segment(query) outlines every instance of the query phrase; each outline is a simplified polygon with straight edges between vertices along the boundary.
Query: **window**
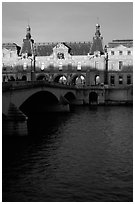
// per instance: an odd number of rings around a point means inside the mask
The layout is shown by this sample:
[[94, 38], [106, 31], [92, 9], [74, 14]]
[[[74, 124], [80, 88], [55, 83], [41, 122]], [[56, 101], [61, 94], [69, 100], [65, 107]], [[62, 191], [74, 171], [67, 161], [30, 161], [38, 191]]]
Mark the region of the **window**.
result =
[[95, 78], [95, 85], [99, 85], [100, 83], [100, 79], [99, 75], [96, 75]]
[[127, 84], [131, 84], [131, 75], [128, 75], [127, 78]]
[[115, 85], [115, 76], [110, 76], [110, 83], [111, 85]]
[[121, 51], [119, 51], [119, 55], [122, 55], [123, 52]]
[[78, 62], [77, 69], [77, 70], [81, 70], [81, 62]]
[[123, 77], [121, 76], [119, 76], [119, 84], [123, 84]]
[[111, 64], [111, 68], [113, 71], [114, 67], [114, 64], [112, 62]]
[[95, 62], [95, 68], [98, 69], [98, 62]]
[[114, 55], [114, 51], [111, 51], [111, 55]]
[[62, 62], [60, 62], [59, 65], [59, 70], [62, 70]]
[[131, 55], [131, 51], [130, 50], [126, 53], [129, 55]]
[[27, 64], [28, 63], [24, 62], [23, 67], [24, 71], [25, 70], [27, 69]]
[[44, 70], [45, 66], [43, 62], [41, 65], [41, 70]]
[[72, 70], [72, 63], [69, 63], [68, 66], [68, 70]]
[[123, 65], [123, 62], [121, 61], [119, 61], [119, 70], [121, 70]]
[[58, 59], [64, 59], [64, 53], [58, 53], [57, 56]]

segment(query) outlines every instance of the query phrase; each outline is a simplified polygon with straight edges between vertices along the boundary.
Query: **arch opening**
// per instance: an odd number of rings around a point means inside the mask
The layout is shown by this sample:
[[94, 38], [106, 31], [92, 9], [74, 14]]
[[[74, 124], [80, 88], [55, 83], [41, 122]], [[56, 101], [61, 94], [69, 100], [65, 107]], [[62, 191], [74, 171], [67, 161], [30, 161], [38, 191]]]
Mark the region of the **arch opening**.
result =
[[97, 75], [95, 77], [95, 85], [99, 85], [100, 83], [100, 77], [101, 76]]
[[59, 75], [55, 77], [54, 82], [62, 84], [67, 84], [67, 80], [66, 76], [62, 75]]
[[27, 78], [24, 74], [22, 77], [22, 81], [27, 81]]
[[14, 76], [10, 76], [9, 81], [15, 81], [15, 80]]
[[38, 77], [37, 75], [37, 80], [44, 80], [48, 81], [48, 76], [46, 75], [39, 75]]
[[59, 101], [55, 95], [50, 92], [46, 91], [41, 91], [37, 93], [36, 93], [31, 96], [20, 106], [20, 110], [28, 116], [30, 115], [39, 113], [40, 114], [47, 112], [51, 112], [55, 111], [56, 106], [59, 104]]
[[85, 77], [82, 75], [77, 75], [73, 77], [71, 84], [76, 86], [79, 87], [83, 87], [85, 85], [86, 81]]
[[96, 92], [91, 92], [89, 95], [89, 104], [97, 104], [98, 102], [98, 96]]

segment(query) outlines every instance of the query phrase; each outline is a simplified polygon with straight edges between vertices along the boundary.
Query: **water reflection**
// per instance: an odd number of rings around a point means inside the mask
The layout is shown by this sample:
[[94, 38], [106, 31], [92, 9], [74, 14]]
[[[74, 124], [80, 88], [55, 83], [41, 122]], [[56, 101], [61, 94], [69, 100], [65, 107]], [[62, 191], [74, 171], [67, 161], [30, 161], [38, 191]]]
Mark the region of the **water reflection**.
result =
[[28, 124], [29, 136], [27, 137], [11, 137], [3, 140], [3, 201], [9, 201], [13, 202], [17, 201], [28, 202], [53, 202], [57, 201], [70, 202], [87, 202], [107, 202], [121, 202], [132, 202], [132, 178], [133, 174], [132, 169], [132, 115], [132, 107], [98, 107], [94, 108], [90, 107], [77, 107], [70, 113], [68, 115], [40, 117], [41, 118], [35, 117], [29, 118]]

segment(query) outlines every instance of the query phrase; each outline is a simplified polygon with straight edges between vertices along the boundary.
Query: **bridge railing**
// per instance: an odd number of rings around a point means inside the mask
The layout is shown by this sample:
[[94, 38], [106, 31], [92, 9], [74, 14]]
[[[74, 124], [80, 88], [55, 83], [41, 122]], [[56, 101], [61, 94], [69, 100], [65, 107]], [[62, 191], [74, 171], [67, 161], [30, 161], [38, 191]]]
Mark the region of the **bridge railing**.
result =
[[55, 87], [62, 88], [75, 89], [76, 87], [74, 86], [62, 84], [59, 84], [55, 82], [41, 81], [14, 81], [12, 82], [3, 82], [2, 85], [2, 91], [6, 91], [12, 89], [23, 89], [37, 87], [47, 86], [48, 87]]
[[2, 85], [2, 91], [5, 91], [17, 89], [23, 89], [39, 87], [46, 87], [44, 86], [49, 87], [57, 88], [72, 89], [102, 89], [106, 88], [105, 85], [93, 85], [85, 86], [87, 85], [77, 86], [73, 85], [61, 84], [60, 83], [44, 81], [43, 80], [41, 81], [17, 81], [3, 82]]

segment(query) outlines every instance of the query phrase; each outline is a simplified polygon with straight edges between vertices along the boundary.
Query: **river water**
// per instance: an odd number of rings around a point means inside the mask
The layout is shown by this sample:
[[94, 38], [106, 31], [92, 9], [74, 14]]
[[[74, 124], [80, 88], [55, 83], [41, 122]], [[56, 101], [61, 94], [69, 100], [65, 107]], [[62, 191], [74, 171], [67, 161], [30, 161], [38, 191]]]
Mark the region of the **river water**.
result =
[[104, 106], [102, 107], [77, 107], [73, 109], [71, 113], [64, 114], [62, 115], [40, 116], [30, 118], [28, 122], [29, 135], [24, 137], [15, 136], [11, 137], [3, 137], [3, 174], [2, 183], [3, 181], [2, 198], [3, 202], [77, 202], [133, 202], [133, 151], [132, 116], [133, 108], [129, 106]]

